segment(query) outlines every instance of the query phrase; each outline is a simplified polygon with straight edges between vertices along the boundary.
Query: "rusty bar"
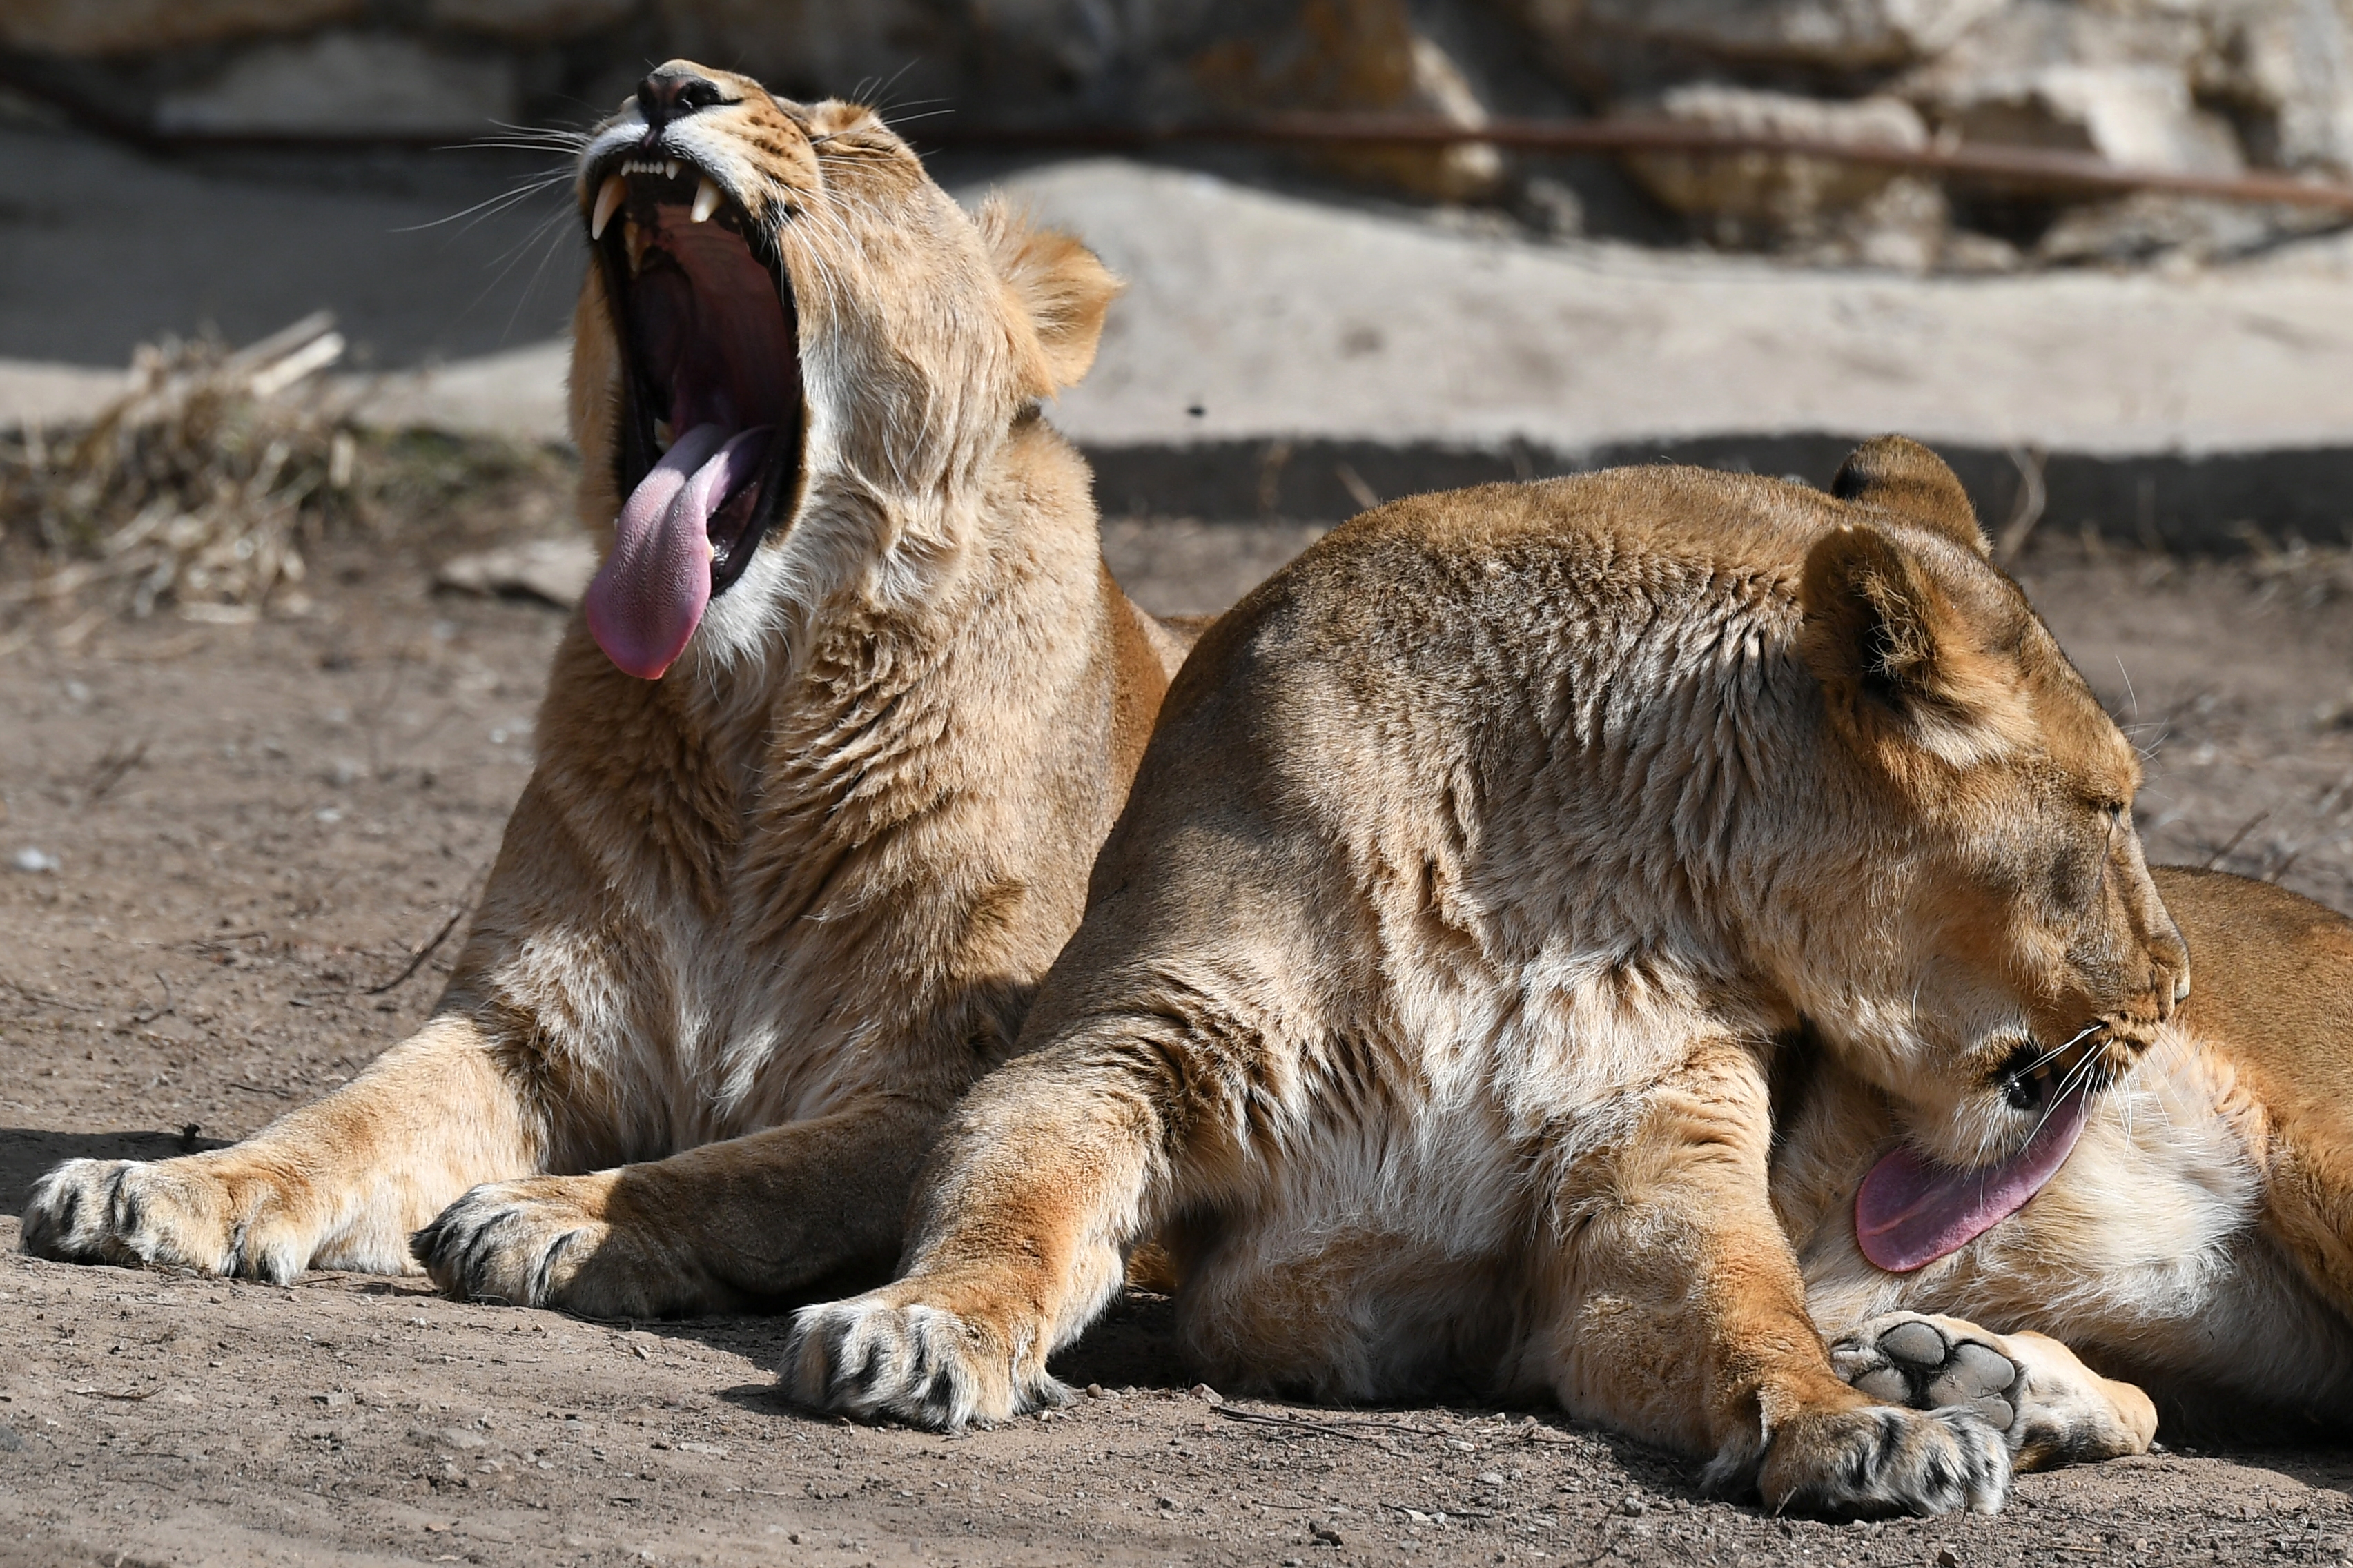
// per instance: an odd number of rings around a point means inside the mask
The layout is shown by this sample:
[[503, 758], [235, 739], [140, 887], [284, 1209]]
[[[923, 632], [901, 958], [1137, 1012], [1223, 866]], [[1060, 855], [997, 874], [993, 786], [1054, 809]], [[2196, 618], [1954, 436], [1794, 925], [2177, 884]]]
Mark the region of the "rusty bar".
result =
[[[1524, 152], [1562, 153], [1667, 152], [1703, 154], [1760, 153], [1802, 156], [1961, 178], [2119, 193], [2146, 190], [2232, 201], [2320, 207], [2353, 215], [2353, 185], [2281, 174], [2214, 175], [2121, 166], [2092, 154], [1985, 143], [1957, 143], [1915, 148], [1767, 135], [1652, 118], [1562, 120], [1504, 119], [1475, 127], [1436, 119], [1346, 113], [1290, 113], [1241, 121], [1136, 125], [925, 126], [913, 138], [930, 146], [1115, 152], [1196, 142], [1293, 146], [1441, 146], [1481, 143]], [[448, 148], [447, 136], [164, 131], [66, 89], [23, 58], [0, 54], [0, 84], [50, 105], [88, 131], [149, 151]], [[492, 142], [480, 150], [523, 151]]]
[[2091, 154], [1984, 143], [1945, 144], [1918, 148], [1775, 136], [1657, 119], [1498, 120], [1475, 128], [1441, 121], [1343, 114], [1293, 114], [1236, 121], [1139, 126], [941, 127], [918, 133], [933, 145], [1110, 151], [1187, 143], [1312, 146], [1440, 146], [1480, 143], [1525, 152], [1567, 153], [1664, 152], [1705, 154], [1763, 153], [1810, 157], [1963, 178], [2046, 184], [2109, 192], [2152, 190], [2224, 200], [2324, 207], [2353, 214], [2353, 185], [2277, 174], [2217, 175], [2122, 166]]

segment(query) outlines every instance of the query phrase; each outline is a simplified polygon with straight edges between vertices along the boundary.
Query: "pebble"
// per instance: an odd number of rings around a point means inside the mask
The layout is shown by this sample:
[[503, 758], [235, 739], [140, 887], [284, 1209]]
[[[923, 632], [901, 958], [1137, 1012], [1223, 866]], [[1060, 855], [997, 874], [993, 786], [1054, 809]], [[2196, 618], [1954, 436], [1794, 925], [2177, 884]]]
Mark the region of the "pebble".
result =
[[44, 874], [54, 873], [61, 869], [61, 862], [54, 856], [48, 854], [37, 847], [27, 847], [17, 850], [12, 858], [13, 868], [29, 874]]

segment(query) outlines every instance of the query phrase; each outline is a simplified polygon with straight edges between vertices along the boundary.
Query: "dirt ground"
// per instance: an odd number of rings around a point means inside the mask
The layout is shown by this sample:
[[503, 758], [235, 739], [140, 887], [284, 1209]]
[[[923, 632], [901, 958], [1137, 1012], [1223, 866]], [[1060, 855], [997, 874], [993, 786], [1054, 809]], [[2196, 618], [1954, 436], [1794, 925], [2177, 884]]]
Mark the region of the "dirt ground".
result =
[[[0, 1232], [0, 1565], [332, 1562], [1326, 1564], [1435, 1560], [1463, 1563], [1926, 1564], [2340, 1562], [2353, 1555], [2353, 1450], [2169, 1447], [2142, 1459], [2023, 1479], [2000, 1517], [1830, 1527], [1701, 1500], [1688, 1465], [1539, 1413], [1468, 1409], [1323, 1412], [1216, 1399], [1176, 1364], [1163, 1300], [1132, 1300], [1056, 1369], [1093, 1394], [1065, 1413], [957, 1439], [810, 1417], [773, 1394], [781, 1320], [615, 1324], [440, 1300], [419, 1281], [318, 1274], [289, 1289], [23, 1259], [13, 1216]], [[424, 1017], [454, 942], [411, 958], [468, 906], [530, 764], [533, 716], [560, 615], [539, 605], [433, 595], [415, 562], [343, 550], [320, 557], [309, 616], [248, 625], [26, 623], [0, 640], [0, 1203], [12, 1215], [38, 1172], [69, 1155], [160, 1155], [238, 1137], [341, 1080]], [[2339, 599], [2341, 560], [2189, 564], [2052, 542], [2022, 575], [2080, 666], [2151, 754], [2141, 813], [2153, 859], [2222, 864], [2353, 909], [2353, 620]], [[1314, 534], [1305, 527], [1115, 522], [1105, 531], [1116, 570], [1155, 609], [1215, 609]]]

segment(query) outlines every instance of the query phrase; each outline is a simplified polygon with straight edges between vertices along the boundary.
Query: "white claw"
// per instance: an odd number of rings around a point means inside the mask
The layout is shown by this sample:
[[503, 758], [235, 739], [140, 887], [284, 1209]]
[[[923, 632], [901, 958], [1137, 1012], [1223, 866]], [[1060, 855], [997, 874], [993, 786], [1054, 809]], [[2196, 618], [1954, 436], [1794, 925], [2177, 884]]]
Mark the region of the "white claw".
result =
[[613, 214], [620, 205], [626, 195], [626, 184], [622, 175], [616, 174], [608, 176], [600, 187], [595, 205], [591, 226], [592, 240], [600, 239]]
[[707, 221], [716, 209], [722, 198], [720, 191], [707, 176], [700, 180], [691, 210], [691, 220], [698, 224]]

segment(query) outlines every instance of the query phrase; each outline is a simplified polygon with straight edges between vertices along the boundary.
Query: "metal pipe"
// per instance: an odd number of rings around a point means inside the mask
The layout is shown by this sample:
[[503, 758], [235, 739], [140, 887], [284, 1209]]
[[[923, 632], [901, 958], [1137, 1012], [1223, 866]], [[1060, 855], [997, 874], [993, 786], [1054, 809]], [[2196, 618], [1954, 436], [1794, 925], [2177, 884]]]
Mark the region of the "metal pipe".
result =
[[[2353, 184], [2274, 174], [2227, 175], [2129, 167], [2088, 153], [1989, 143], [1942, 143], [1918, 147], [1781, 136], [1653, 118], [1502, 119], [1474, 127], [1438, 119], [1362, 113], [1279, 113], [1248, 120], [1139, 125], [934, 125], [915, 134], [931, 147], [1099, 151], [1138, 150], [1189, 143], [1318, 147], [1437, 147], [1480, 143], [1523, 152], [1560, 154], [1657, 152], [1709, 154], [1762, 153], [1871, 165], [1960, 179], [2112, 193], [2147, 190], [2229, 201], [2316, 207], [2353, 215]], [[450, 139], [393, 133], [166, 131], [72, 92], [23, 58], [0, 56], [0, 84], [50, 105], [84, 129], [155, 153], [203, 150], [341, 150], [448, 147]]]
[[2353, 185], [2281, 174], [2221, 175], [2122, 166], [2093, 154], [1986, 143], [1953, 143], [1910, 147], [1774, 135], [1657, 119], [1499, 120], [1479, 126], [1366, 114], [1281, 114], [1249, 121], [1133, 126], [941, 127], [922, 132], [922, 140], [944, 146], [1094, 150], [1135, 149], [1191, 142], [1324, 147], [1438, 147], [1472, 143], [1556, 154], [1641, 152], [1715, 154], [1760, 153], [1809, 157], [1955, 177], [2111, 192], [2151, 190], [2223, 200], [2314, 206], [2353, 214]]

